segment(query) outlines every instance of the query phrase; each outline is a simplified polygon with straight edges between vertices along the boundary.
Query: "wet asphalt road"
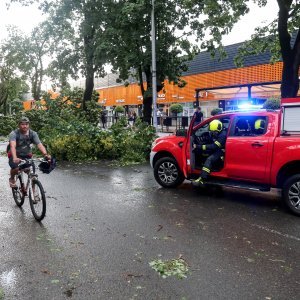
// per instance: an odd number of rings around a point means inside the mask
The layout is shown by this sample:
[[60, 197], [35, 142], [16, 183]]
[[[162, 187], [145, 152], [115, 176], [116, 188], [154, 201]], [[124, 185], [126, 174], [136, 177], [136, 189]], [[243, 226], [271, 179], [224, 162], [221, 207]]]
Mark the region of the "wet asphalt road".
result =
[[[300, 219], [288, 213], [280, 207], [276, 192], [269, 194], [254, 193], [225, 190], [224, 195], [218, 196], [211, 192], [201, 193], [187, 182], [179, 188], [172, 190], [160, 188], [154, 180], [151, 168], [147, 165], [120, 168], [110, 167], [103, 163], [80, 164], [62, 163], [49, 175], [39, 175], [47, 193], [47, 214], [41, 225], [34, 220], [27, 199], [21, 211], [14, 203], [8, 184], [8, 171], [7, 158], [0, 157], [0, 184], [0, 294], [5, 293], [4, 299], [186, 299], [300, 299]], [[165, 260], [179, 257], [183, 257], [189, 266], [188, 278], [180, 280], [175, 277], [163, 279], [149, 266], [149, 262], [158, 258]]]

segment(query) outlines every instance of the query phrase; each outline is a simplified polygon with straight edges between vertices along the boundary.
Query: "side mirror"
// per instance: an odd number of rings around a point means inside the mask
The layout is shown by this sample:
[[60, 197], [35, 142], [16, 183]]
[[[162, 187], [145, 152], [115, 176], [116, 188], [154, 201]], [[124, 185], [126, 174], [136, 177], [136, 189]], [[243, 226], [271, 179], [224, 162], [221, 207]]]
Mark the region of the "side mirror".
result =
[[185, 129], [180, 129], [176, 130], [176, 136], [181, 136], [186, 137], [187, 135], [187, 130]]

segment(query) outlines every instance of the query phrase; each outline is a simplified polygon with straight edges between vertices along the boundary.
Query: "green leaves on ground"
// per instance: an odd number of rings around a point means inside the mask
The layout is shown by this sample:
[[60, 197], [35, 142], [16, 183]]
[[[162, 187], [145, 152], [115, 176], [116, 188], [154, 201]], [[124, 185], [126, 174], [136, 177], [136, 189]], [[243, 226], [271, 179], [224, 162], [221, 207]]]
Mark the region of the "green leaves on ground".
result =
[[149, 265], [156, 271], [164, 278], [166, 278], [170, 276], [175, 276], [180, 279], [187, 278], [186, 274], [188, 273], [188, 266], [184, 259], [180, 257], [181, 258], [164, 261], [160, 260], [162, 259], [157, 259], [150, 262]]

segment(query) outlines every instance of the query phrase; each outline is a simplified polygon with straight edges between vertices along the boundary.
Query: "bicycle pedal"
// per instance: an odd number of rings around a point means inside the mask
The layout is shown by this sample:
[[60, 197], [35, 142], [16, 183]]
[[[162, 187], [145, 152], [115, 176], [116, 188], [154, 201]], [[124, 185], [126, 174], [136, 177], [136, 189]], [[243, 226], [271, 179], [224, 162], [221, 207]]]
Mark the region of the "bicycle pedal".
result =
[[35, 196], [33, 202], [35, 204], [36, 204], [41, 201], [41, 200], [39, 196]]

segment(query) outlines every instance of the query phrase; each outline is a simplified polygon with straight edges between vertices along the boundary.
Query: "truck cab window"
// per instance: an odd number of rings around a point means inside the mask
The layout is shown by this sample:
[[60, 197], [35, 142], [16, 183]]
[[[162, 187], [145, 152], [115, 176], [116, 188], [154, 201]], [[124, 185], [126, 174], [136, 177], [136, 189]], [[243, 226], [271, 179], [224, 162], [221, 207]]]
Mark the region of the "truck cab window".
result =
[[240, 116], [236, 117], [233, 123], [234, 125], [230, 133], [230, 136], [238, 136], [236, 137], [243, 136], [257, 136], [265, 134], [267, 127], [267, 118], [264, 116]]

